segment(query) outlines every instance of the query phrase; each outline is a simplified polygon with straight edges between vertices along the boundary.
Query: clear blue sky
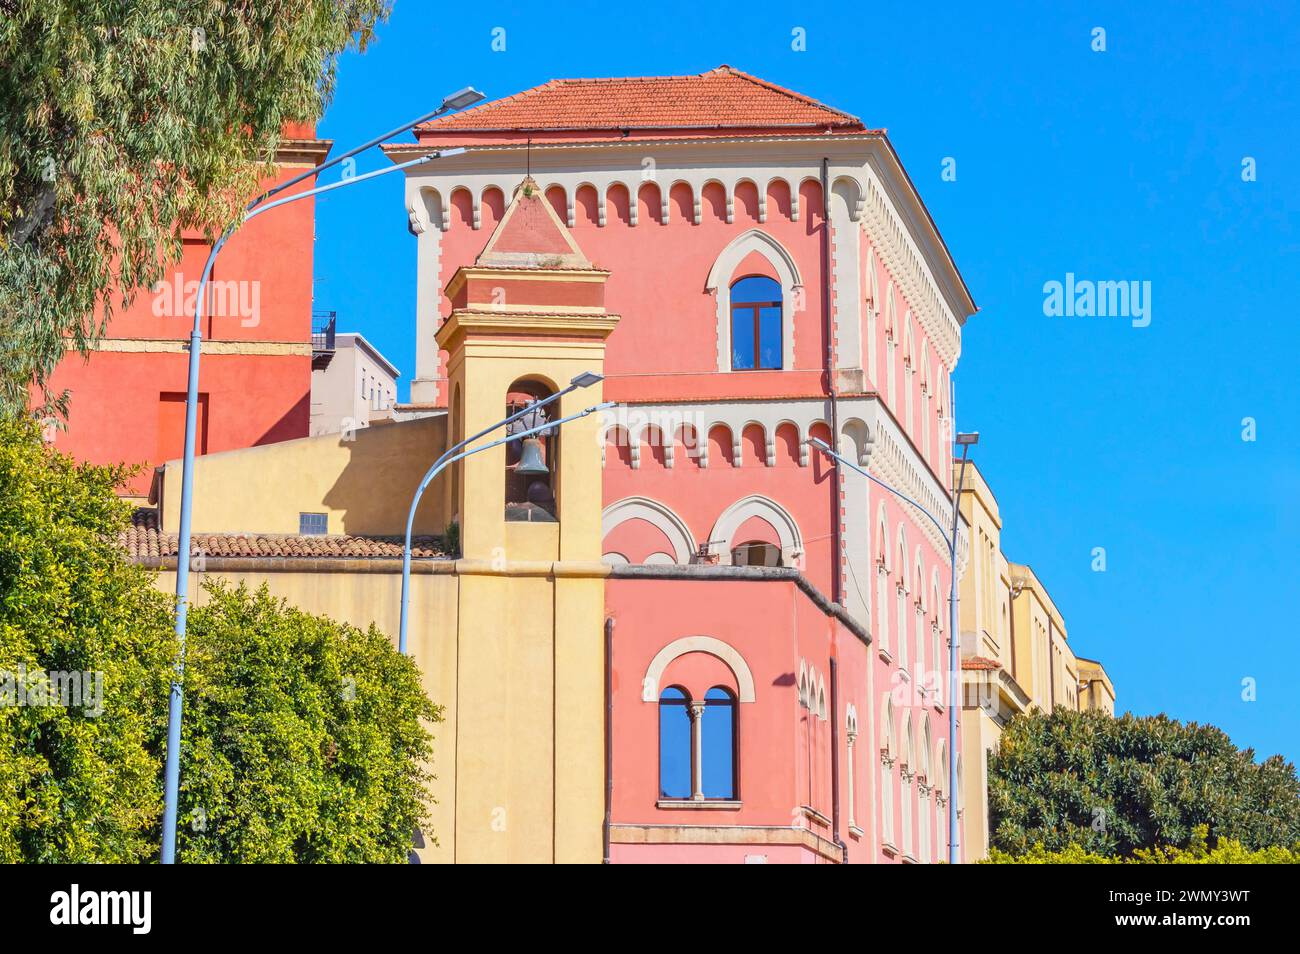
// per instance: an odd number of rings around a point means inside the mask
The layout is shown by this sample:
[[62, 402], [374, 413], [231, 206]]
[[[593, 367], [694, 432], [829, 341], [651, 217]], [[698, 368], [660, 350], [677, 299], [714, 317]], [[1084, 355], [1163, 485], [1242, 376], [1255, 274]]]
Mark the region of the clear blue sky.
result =
[[[1065, 615], [1075, 653], [1104, 660], [1125, 709], [1217, 724], [1240, 745], [1300, 758], [1300, 691], [1286, 682], [1300, 672], [1296, 618], [1300, 491], [1295, 312], [1300, 295], [1300, 15], [1267, 5], [1072, 3], [999, 5], [997, 12], [911, 3], [796, 5], [760, 2], [729, 9], [702, 4], [570, 3], [554, 10], [485, 2], [457, 7], [402, 0], [368, 52], [341, 63], [338, 94], [320, 129], [342, 145], [353, 145], [432, 108], [444, 94], [471, 83], [495, 99], [557, 77], [687, 74], [728, 63], [885, 126], [982, 309], [966, 325], [957, 379], [959, 427], [982, 432], [977, 458], [999, 497], [1007, 555], [1032, 565]], [[315, 306], [339, 311], [341, 330], [361, 330], [410, 378], [414, 353], [415, 250], [396, 177], [326, 196], [318, 205]], [[1088, 279], [1151, 281], [1151, 325], [1135, 329], [1123, 318], [1050, 318], [1043, 315], [1043, 283], [1071, 273]], [[1093, 53], [1091, 30], [1105, 27], [1107, 52]], [[1107, 571], [1091, 570], [1094, 547], [1106, 548]], [[506, 52], [490, 49], [494, 27], [505, 27]], [[956, 159], [957, 181], [941, 180], [943, 158]], [[1257, 162], [1257, 181], [1242, 182], [1242, 159]], [[790, 49], [795, 27], [806, 29], [807, 51]], [[1244, 417], [1257, 421], [1257, 441], [1242, 441]], [[1256, 679], [1257, 701], [1241, 700], [1245, 678]], [[377, 154], [358, 171], [384, 164]]]

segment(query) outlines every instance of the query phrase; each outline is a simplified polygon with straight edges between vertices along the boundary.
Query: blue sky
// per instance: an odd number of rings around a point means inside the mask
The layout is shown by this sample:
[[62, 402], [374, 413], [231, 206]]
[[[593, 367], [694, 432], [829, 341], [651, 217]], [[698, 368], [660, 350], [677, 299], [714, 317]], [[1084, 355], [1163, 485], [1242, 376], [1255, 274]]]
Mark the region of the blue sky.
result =
[[[401, 0], [367, 54], [345, 56], [322, 134], [350, 146], [425, 112], [449, 92], [472, 83], [494, 99], [558, 77], [687, 74], [728, 63], [885, 126], [982, 310], [967, 322], [957, 377], [959, 427], [982, 432], [977, 458], [1000, 500], [1007, 555], [1032, 565], [1064, 613], [1075, 653], [1103, 660], [1118, 688], [1121, 709], [1217, 724], [1243, 746], [1300, 758], [1300, 692], [1285, 682], [1300, 671], [1296, 620], [1300, 495], [1295, 304], [1300, 298], [1300, 58], [1300, 13], [1264, 5], [1067, 3], [1001, 6], [996, 12], [903, 3], [800, 5], [751, 2], [742, 11], [699, 4], [567, 3], [561, 15], [487, 1], [458, 9]], [[414, 249], [397, 176], [324, 197], [318, 204], [315, 307], [339, 312], [341, 330], [360, 330], [402, 370], [402, 396], [414, 365]], [[1151, 324], [1137, 329], [1125, 318], [1045, 317], [1043, 284], [1072, 272], [1080, 279], [1150, 281]], [[1106, 572], [1092, 570], [1095, 547], [1106, 548]], [[1105, 28], [1106, 52], [1092, 50], [1094, 27]], [[490, 49], [495, 27], [505, 28], [505, 52]], [[941, 179], [945, 156], [956, 160], [956, 181]], [[1256, 181], [1241, 179], [1245, 157], [1255, 159]], [[806, 30], [806, 51], [791, 49], [796, 27]], [[1256, 420], [1256, 441], [1241, 439], [1246, 417]], [[1245, 679], [1255, 679], [1255, 701], [1242, 701]], [[357, 171], [384, 164], [377, 154]]]

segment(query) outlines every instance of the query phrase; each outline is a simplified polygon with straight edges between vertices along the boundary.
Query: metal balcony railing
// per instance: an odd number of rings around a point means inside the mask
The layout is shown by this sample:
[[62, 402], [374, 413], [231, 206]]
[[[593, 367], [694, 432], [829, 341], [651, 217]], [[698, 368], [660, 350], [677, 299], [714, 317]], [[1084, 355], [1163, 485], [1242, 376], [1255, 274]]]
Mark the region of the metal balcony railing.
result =
[[335, 351], [336, 319], [336, 311], [327, 312], [314, 312], [312, 316], [312, 344], [314, 353]]

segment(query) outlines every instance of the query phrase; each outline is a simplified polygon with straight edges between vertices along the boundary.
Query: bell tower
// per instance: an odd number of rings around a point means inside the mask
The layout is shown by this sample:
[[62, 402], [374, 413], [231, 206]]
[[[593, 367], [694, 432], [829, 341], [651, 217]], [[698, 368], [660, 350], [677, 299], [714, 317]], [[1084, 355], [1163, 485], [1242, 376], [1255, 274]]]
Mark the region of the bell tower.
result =
[[[603, 637], [605, 569], [601, 563], [602, 482], [599, 415], [592, 414], [544, 434], [536, 441], [518, 441], [477, 454], [456, 465], [446, 486], [461, 538], [456, 711], [455, 853], [457, 860], [491, 862], [600, 861], [603, 802]], [[593, 267], [531, 177], [524, 179], [474, 265], [459, 268], [444, 289], [453, 309], [436, 334], [437, 345], [448, 352], [449, 434], [453, 442], [483, 430], [531, 402], [561, 390], [580, 374], [603, 373], [605, 341], [619, 319], [604, 308], [605, 271]], [[520, 422], [515, 431], [573, 414], [601, 401], [600, 384], [576, 390]], [[479, 443], [507, 436], [501, 429]]]

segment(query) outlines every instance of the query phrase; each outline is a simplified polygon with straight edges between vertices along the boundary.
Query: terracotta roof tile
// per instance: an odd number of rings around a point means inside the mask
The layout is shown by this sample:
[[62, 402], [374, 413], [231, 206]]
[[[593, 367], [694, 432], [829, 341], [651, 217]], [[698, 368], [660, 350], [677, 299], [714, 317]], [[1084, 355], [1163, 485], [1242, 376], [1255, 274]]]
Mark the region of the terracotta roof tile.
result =
[[557, 80], [420, 125], [417, 130], [439, 131], [464, 130], [624, 129], [833, 127], [841, 131], [862, 132], [864, 128], [859, 118], [725, 65], [698, 75]]
[[[225, 534], [192, 534], [192, 554], [216, 557], [368, 558], [401, 558], [403, 551], [403, 539], [399, 536], [312, 535], [286, 534]], [[132, 516], [131, 526], [123, 531], [119, 539], [131, 560], [177, 556], [178, 534], [159, 532], [157, 509], [138, 507]], [[417, 558], [446, 557], [439, 538], [425, 535], [412, 537], [412, 557]]]
[[962, 659], [962, 669], [976, 671], [993, 671], [1003, 668], [1000, 662], [979, 656], [972, 656]]

